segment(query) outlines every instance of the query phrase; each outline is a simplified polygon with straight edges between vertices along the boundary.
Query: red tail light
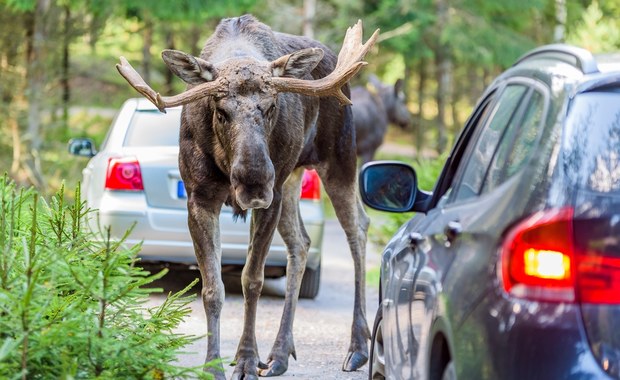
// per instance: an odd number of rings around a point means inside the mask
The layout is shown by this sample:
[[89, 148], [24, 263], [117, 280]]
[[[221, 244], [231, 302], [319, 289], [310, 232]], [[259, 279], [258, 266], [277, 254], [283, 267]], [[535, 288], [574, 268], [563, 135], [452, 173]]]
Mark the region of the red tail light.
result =
[[[606, 304], [620, 304], [620, 258], [607, 256], [599, 252], [591, 251], [586, 251], [584, 254], [579, 256], [577, 280], [578, 297], [581, 303]], [[602, 243], [598, 240], [596, 243]]]
[[320, 180], [318, 175], [315, 170], [305, 170], [302, 178], [301, 193], [301, 199], [314, 200], [320, 200]]
[[122, 190], [139, 191], [144, 190], [140, 166], [136, 158], [109, 158], [106, 176], [105, 188], [111, 190]]
[[[579, 233], [580, 246], [576, 242], [572, 207], [538, 212], [517, 225], [508, 233], [502, 247], [502, 278], [504, 289], [513, 296], [537, 300], [564, 302], [576, 301], [589, 304], [620, 304], [620, 259], [598, 251], [605, 237], [594, 237], [588, 228], [582, 228]], [[585, 225], [589, 225], [592, 221], [580, 220]]]
[[569, 208], [558, 209], [539, 212], [526, 219], [510, 230], [505, 239], [502, 247], [501, 264], [503, 285], [506, 292], [517, 297], [549, 301], [570, 302], [575, 300], [575, 254], [572, 223], [573, 217], [573, 210]]

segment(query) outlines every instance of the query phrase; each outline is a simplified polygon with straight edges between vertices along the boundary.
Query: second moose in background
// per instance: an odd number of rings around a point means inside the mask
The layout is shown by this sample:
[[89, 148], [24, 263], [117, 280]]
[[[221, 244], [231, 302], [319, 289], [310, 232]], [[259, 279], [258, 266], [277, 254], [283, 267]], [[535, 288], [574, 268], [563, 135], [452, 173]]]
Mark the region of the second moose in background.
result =
[[411, 126], [411, 115], [407, 108], [404, 90], [404, 83], [402, 79], [398, 79], [393, 86], [383, 83], [375, 76], [371, 75], [367, 86], [356, 86], [351, 89], [352, 108], [356, 134], [357, 155], [361, 160], [362, 165], [374, 159], [376, 152], [383, 142], [389, 124], [393, 124], [405, 129]]

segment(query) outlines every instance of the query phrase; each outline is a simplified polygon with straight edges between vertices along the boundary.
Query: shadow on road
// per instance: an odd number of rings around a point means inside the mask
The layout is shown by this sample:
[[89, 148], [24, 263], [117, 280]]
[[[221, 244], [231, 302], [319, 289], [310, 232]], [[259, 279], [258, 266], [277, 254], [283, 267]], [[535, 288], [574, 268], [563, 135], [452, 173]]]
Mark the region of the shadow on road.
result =
[[[164, 269], [168, 269], [168, 273], [158, 280], [150, 284], [150, 288], [162, 288], [165, 294], [169, 292], [177, 292], [183, 289], [189, 284], [196, 279], [200, 279], [200, 274], [199, 270], [182, 265], [142, 263], [143, 268], [154, 274]], [[285, 293], [285, 286], [286, 282], [285, 278], [267, 278], [264, 283], [263, 290], [261, 297], [268, 297], [283, 298]], [[228, 273], [223, 273], [222, 277], [225, 287], [226, 295], [242, 295], [241, 277], [240, 272], [232, 271]], [[190, 290], [197, 296], [200, 296], [201, 288], [201, 280]]]

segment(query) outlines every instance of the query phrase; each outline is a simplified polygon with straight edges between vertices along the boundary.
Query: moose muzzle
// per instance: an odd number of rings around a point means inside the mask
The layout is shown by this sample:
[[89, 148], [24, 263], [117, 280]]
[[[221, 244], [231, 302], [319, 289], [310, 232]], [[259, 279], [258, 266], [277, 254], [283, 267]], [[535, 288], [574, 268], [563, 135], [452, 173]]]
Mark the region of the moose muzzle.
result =
[[234, 194], [236, 201], [241, 208], [245, 210], [249, 209], [268, 208], [271, 204], [273, 200], [273, 192], [275, 176], [274, 166], [268, 156], [259, 154], [257, 155], [250, 155], [234, 161], [231, 170], [231, 184], [234, 190]]

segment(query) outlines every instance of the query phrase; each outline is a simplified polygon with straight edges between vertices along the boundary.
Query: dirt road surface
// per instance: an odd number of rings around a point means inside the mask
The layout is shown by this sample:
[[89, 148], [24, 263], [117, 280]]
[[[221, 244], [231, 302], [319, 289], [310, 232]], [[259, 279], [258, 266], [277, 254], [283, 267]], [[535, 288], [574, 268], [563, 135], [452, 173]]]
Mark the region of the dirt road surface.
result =
[[[293, 331], [297, 356], [297, 362], [291, 356], [288, 370], [285, 374], [273, 379], [310, 379], [333, 380], [368, 379], [368, 365], [355, 372], [342, 372], [341, 367], [348, 349], [352, 317], [354, 288], [353, 283], [354, 275], [352, 261], [343, 230], [335, 220], [328, 220], [325, 226], [321, 286], [319, 294], [315, 300], [303, 299], [299, 301]], [[259, 306], [256, 324], [258, 347], [261, 360], [266, 360], [278, 330], [283, 304], [285, 284], [285, 279], [266, 280]], [[225, 278], [226, 298], [221, 320], [221, 353], [224, 359], [227, 378], [231, 376], [233, 367], [227, 365], [234, 358], [243, 323], [243, 298], [237, 278]], [[179, 332], [197, 335], [206, 335], [206, 326], [204, 310], [198, 295], [191, 305], [192, 313], [179, 328]], [[206, 338], [202, 338], [186, 349], [187, 353], [179, 358], [180, 363], [187, 366], [197, 366], [203, 364], [206, 351]], [[195, 277], [199, 277], [198, 271], [189, 273], [179, 273], [171, 272], [163, 283], [157, 284], [168, 290], [181, 289]], [[378, 291], [374, 285], [367, 287], [367, 317], [369, 326], [371, 330], [377, 308]], [[377, 248], [369, 244], [367, 256], [367, 269], [376, 268], [380, 260]], [[151, 298], [154, 303], [161, 302], [162, 296], [156, 295]]]

